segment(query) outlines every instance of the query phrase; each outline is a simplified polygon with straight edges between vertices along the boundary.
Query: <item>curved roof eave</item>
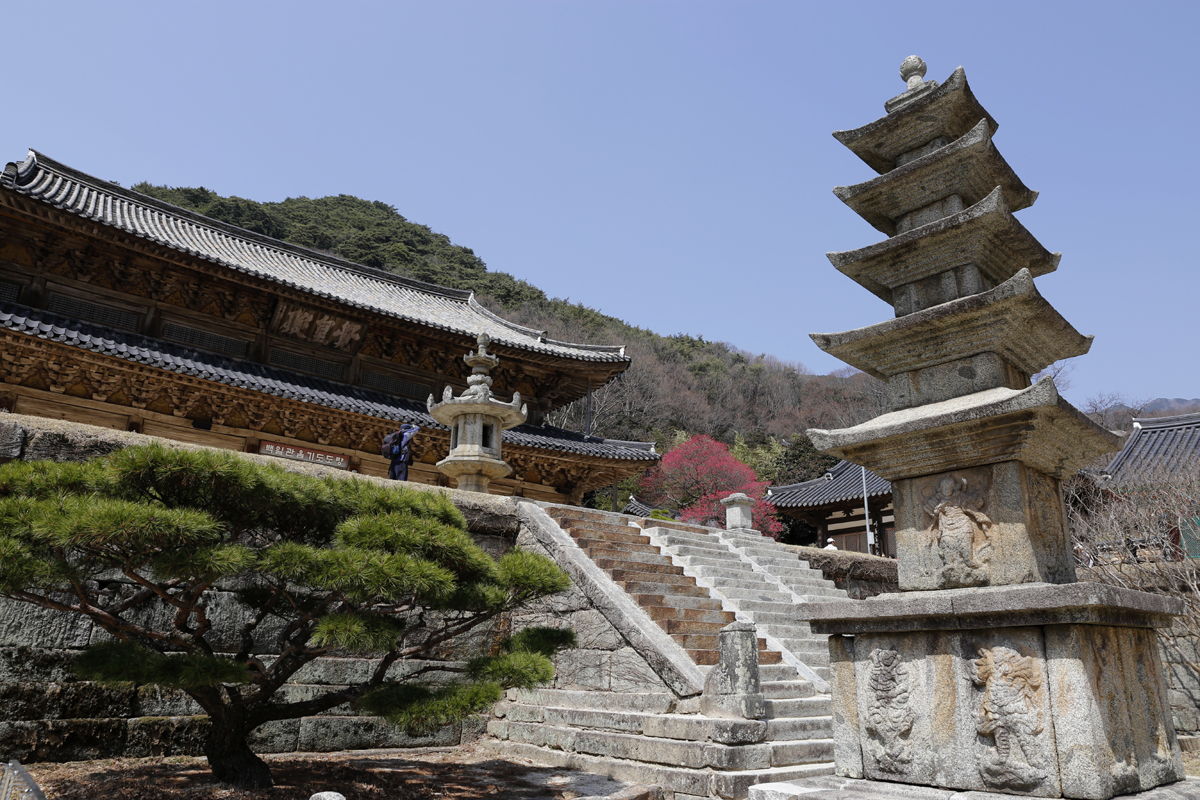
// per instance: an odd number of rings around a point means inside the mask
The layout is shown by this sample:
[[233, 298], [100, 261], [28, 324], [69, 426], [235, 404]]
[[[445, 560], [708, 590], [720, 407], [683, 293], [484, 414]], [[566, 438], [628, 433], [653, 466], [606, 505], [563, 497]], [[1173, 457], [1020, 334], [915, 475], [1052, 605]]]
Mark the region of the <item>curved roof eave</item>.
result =
[[26, 161], [6, 165], [1, 185], [17, 193], [75, 215], [219, 265], [313, 295], [400, 320], [471, 337], [486, 332], [496, 345], [572, 360], [588, 362], [629, 363], [622, 345], [593, 345], [559, 342], [538, 331], [512, 323], [485, 309], [474, 298], [473, 293], [409, 279], [258, 234], [173, 205], [78, 171], [30, 148]]

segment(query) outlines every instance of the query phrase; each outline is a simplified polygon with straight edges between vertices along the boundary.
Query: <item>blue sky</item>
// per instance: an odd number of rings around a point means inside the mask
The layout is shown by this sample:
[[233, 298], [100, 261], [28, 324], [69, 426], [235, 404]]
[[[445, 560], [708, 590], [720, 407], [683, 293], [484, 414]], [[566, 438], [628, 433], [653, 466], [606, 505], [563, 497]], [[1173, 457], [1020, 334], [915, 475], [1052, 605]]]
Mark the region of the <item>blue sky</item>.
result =
[[829, 191], [875, 174], [829, 135], [882, 117], [884, 101], [903, 89], [897, 66], [910, 52], [922, 56], [939, 82], [962, 64], [978, 98], [1000, 124], [996, 145], [1040, 200], [1019, 218], [1048, 249], [1064, 253], [1058, 272], [1038, 280], [1040, 289], [1079, 331], [1097, 336], [1090, 354], [1078, 360], [1067, 396], [1077, 404], [1102, 391], [1141, 397], [1200, 397], [1196, 346], [1200, 281], [1193, 233], [1200, 218], [1198, 15], [1196, 3], [1028, 2], [453, 2], [57, 3], [44, 0], [6, 11], [3, 59], [7, 75], [0, 161], [21, 160], [28, 146], [106, 180], [197, 186], [263, 201], [344, 193], [392, 204], [405, 216], [474, 249], [493, 270], [508, 272], [545, 290], [663, 334], [687, 332], [828, 372], [842, 365], [813, 346], [807, 333], [840, 331], [885, 320], [891, 309], [832, 268], [824, 252], [859, 248], [882, 238]]

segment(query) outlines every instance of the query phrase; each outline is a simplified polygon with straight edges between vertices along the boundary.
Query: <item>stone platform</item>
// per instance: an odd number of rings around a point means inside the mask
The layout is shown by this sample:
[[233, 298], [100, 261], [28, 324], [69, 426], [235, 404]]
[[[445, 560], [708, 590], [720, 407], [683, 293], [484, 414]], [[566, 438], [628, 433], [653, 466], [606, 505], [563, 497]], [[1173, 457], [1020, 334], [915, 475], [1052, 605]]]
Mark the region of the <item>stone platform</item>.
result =
[[[748, 800], [794, 800], [802, 797], [806, 800], [1010, 800], [1014, 795], [979, 791], [957, 791], [876, 781], [825, 776], [792, 782], [766, 783], [750, 787]], [[1178, 782], [1160, 786], [1146, 791], [1123, 796], [1129, 800], [1197, 800], [1200, 796], [1200, 778], [1190, 777]]]
[[1085, 584], [1026, 584], [905, 593], [861, 601], [833, 601], [811, 611], [813, 630], [833, 634], [830, 639], [837, 775], [978, 792], [997, 790], [1034, 796], [1102, 799], [1145, 790], [1183, 778], [1184, 772], [1167, 699], [1167, 680], [1159, 657], [1154, 627], [1166, 626], [1180, 610], [1178, 600], [1114, 587]]

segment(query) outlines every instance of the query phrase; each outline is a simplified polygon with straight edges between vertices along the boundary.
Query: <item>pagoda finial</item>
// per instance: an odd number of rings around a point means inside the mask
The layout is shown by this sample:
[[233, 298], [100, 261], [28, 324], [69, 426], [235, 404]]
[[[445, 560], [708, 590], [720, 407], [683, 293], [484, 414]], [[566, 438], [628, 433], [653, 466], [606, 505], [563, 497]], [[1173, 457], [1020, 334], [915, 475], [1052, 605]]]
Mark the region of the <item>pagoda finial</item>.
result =
[[900, 67], [900, 76], [906, 82], [908, 90], [914, 89], [922, 84], [927, 71], [927, 66], [923, 59], [915, 55], [910, 55], [904, 59]]

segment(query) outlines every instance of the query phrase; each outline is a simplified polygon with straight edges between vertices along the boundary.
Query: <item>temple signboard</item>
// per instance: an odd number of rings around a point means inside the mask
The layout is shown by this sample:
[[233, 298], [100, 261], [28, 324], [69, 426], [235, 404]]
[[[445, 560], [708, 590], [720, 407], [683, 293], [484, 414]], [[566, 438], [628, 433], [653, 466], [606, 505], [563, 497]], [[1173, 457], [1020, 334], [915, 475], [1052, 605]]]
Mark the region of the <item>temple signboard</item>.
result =
[[307, 448], [266, 441], [261, 441], [259, 448], [259, 454], [323, 465], [344, 470], [350, 470], [350, 460], [347, 456], [325, 452]]

